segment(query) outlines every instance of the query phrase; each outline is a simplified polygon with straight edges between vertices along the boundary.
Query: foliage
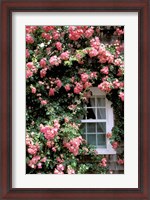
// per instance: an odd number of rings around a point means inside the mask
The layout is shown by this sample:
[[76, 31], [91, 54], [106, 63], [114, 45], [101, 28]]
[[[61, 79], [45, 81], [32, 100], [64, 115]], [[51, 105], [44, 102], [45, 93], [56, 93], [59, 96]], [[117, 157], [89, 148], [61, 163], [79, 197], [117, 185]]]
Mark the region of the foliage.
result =
[[26, 125], [27, 169], [27, 173], [58, 174], [90, 174], [94, 173], [99, 174], [108, 173], [107, 162], [105, 156], [97, 155], [95, 149], [82, 138], [81, 118], [85, 113], [85, 107], [91, 94], [90, 87], [95, 86], [106, 93], [107, 98], [111, 101], [115, 116], [115, 124], [111, 134], [107, 133], [114, 148], [124, 141], [124, 53], [123, 38], [124, 32], [122, 27], [110, 26], [112, 27], [97, 26], [93, 27], [89, 26], [26, 26]]

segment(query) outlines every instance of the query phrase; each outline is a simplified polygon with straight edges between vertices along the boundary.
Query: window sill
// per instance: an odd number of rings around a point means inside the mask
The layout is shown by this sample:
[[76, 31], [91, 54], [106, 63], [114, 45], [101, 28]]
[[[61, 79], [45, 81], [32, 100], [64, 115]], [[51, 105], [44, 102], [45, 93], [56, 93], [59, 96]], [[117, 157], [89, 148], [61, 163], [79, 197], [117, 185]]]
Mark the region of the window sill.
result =
[[103, 148], [105, 149], [99, 148], [95, 150], [99, 153], [97, 154], [109, 155], [107, 154], [113, 155], [111, 154], [116, 154], [116, 152], [112, 147], [111, 149]]

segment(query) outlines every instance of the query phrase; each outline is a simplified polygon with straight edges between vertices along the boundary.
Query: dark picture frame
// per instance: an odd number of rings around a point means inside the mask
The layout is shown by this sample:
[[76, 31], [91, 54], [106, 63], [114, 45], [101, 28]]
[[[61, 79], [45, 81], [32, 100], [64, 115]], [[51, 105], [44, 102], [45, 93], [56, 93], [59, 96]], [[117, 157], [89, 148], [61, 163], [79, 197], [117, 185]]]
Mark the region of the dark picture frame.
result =
[[[149, 15], [150, 11], [150, 0], [96, 0], [90, 1], [78, 0], [74, 1], [62, 0], [43, 1], [33, 0], [28, 1], [10, 0], [2, 0], [1, 5], [1, 54], [0, 77], [0, 93], [1, 91], [0, 108], [1, 117], [0, 124], [0, 140], [1, 158], [0, 183], [1, 190], [0, 199], [76, 199], [92, 199], [90, 200], [99, 199], [121, 199], [123, 198], [127, 200], [134, 199], [146, 200], [150, 199], [150, 155], [149, 150], [150, 146], [149, 125], [148, 121], [149, 121], [150, 105], [148, 100], [150, 90], [149, 88], [150, 82], [148, 78], [150, 61], [150, 42], [149, 38], [150, 30], [150, 19]], [[12, 38], [12, 12], [60, 12], [58, 11], [67, 12], [138, 12], [138, 88], [138, 189], [128, 188], [105, 188], [101, 189], [95, 188], [96, 189], [88, 188], [85, 189], [81, 188], [76, 188], [69, 189], [65, 188], [61, 189], [55, 188], [44, 189], [36, 188], [12, 188], [12, 112]]]

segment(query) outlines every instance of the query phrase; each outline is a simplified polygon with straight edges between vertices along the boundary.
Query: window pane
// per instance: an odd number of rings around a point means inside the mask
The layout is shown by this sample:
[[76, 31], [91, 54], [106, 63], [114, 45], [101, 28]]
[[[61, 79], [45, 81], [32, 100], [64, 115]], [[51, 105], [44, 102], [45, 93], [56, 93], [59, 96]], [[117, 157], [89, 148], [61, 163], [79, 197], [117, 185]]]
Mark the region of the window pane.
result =
[[87, 140], [86, 139], [86, 134], [82, 134], [83, 139]]
[[87, 133], [96, 133], [96, 124], [94, 123], [87, 123]]
[[91, 107], [95, 107], [95, 98], [90, 98]]
[[95, 98], [90, 98], [88, 103], [87, 106], [88, 107], [95, 107]]
[[97, 137], [97, 141], [98, 145], [101, 145], [106, 146], [106, 135], [104, 134], [98, 134]]
[[104, 108], [97, 108], [97, 119], [106, 119], [106, 109]]
[[97, 107], [105, 107], [105, 98], [97, 98]]
[[87, 119], [96, 119], [96, 113], [95, 108], [88, 108], [87, 111]]
[[82, 127], [81, 128], [83, 131], [83, 133], [86, 133], [86, 123], [82, 123]]
[[88, 144], [95, 145], [96, 145], [96, 134], [87, 134], [87, 140]]
[[98, 133], [102, 132], [106, 133], [106, 122], [99, 122], [101, 123], [97, 123], [97, 132], [100, 132]]

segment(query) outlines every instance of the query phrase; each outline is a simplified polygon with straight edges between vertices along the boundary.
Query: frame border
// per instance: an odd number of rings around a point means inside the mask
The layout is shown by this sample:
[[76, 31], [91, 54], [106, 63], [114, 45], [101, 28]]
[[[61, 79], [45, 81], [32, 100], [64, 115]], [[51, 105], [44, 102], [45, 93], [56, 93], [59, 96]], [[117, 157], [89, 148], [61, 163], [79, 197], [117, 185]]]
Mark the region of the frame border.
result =
[[[48, 0], [44, 1], [36, 0], [28, 0], [24, 1], [14, 0], [2, 0], [1, 5], [1, 25], [2, 29], [1, 34], [1, 57], [0, 80], [1, 81], [0, 88], [1, 99], [0, 100], [0, 107], [1, 119], [0, 123], [1, 137], [1, 161], [0, 165], [1, 167], [0, 174], [1, 188], [0, 195], [1, 199], [48, 199], [46, 198], [53, 199], [94, 199], [121, 199], [123, 198], [129, 200], [137, 199], [138, 200], [150, 200], [150, 171], [149, 173], [150, 165], [150, 154], [148, 151], [150, 141], [150, 137], [148, 133], [150, 126], [148, 122], [150, 111], [150, 105], [148, 101], [149, 97], [150, 88], [148, 87], [150, 82], [148, 78], [149, 71], [148, 64], [150, 64], [150, 41], [148, 37], [150, 33], [150, 25], [148, 24], [150, 21], [150, 0], [104, 0], [96, 0], [90, 1], [78, 0], [74, 1], [64, 0]], [[139, 21], [138, 28], [138, 52], [139, 56], [138, 63], [138, 72], [139, 70], [138, 79], [139, 79], [138, 86], [138, 105], [139, 109], [138, 114], [138, 134], [139, 138], [138, 143], [139, 150], [138, 151], [138, 163], [139, 171], [138, 169], [139, 180], [138, 189], [124, 188], [107, 189], [109, 188], [101, 189], [97, 188], [93, 189], [84, 189], [80, 188], [76, 189], [63, 189], [43, 189], [35, 188], [37, 189], [27, 188], [23, 189], [19, 188], [15, 189], [12, 188], [12, 174], [11, 170], [12, 162], [12, 154], [11, 156], [12, 143], [12, 67], [12, 12], [39, 12], [44, 12], [60, 12], [58, 11], [68, 12], [138, 12]]]

